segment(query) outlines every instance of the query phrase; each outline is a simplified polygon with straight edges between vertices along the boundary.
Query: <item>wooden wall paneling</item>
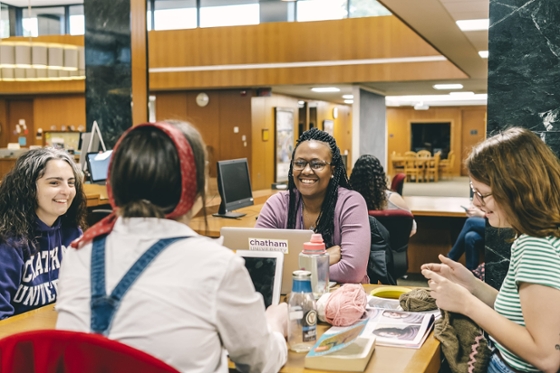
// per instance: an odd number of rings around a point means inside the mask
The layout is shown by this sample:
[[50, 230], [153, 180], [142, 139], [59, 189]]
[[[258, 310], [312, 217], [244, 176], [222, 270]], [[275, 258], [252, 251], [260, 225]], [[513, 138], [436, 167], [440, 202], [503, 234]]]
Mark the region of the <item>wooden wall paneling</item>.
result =
[[220, 152], [218, 160], [225, 160], [243, 158], [247, 158], [250, 170], [252, 166], [252, 160], [251, 147], [252, 143], [251, 102], [251, 91], [247, 90], [231, 90], [220, 92], [219, 126]]
[[[44, 131], [59, 130], [65, 125], [68, 130], [72, 125], [76, 131], [79, 126], [86, 128], [85, 96], [81, 93], [76, 95], [59, 95], [37, 96], [34, 100], [34, 105], [33, 114], [34, 118], [35, 132], [40, 128]], [[43, 145], [42, 139], [37, 139], [34, 132], [32, 139], [34, 145]]]
[[[463, 125], [462, 129], [461, 138], [462, 143], [461, 148], [461, 159], [465, 160], [471, 152], [472, 147], [486, 138], [486, 107], [466, 107], [462, 109], [462, 121]], [[463, 162], [461, 162], [461, 176], [467, 176], [468, 174]]]
[[[437, 51], [395, 16], [368, 17], [312, 22], [280, 22], [252, 25], [149, 32], [149, 52], [150, 67], [193, 66], [256, 63], [289, 62], [378, 58], [416, 56], [433, 56], [440, 55]], [[169, 48], [173, 48], [174, 53], [169, 53]]]
[[[50, 43], [57, 43], [73, 45], [80, 46], [84, 46], [84, 35], [71, 35], [65, 34], [63, 35], [44, 35], [33, 37], [33, 42]], [[10, 37], [1, 40], [4, 42], [12, 42], [16, 41], [29, 42], [31, 38], [27, 37], [19, 36], [21, 37]]]
[[68, 81], [48, 81], [26, 82], [9, 82], [3, 81], [0, 87], [0, 95], [26, 94], [40, 94], [73, 93], [85, 93], [85, 80], [70, 80]]
[[[17, 143], [21, 135], [26, 137], [26, 146], [33, 145], [35, 140], [34, 125], [34, 116], [33, 114], [34, 110], [33, 99], [13, 99], [7, 100], [8, 126], [8, 134], [7, 139], [9, 143]], [[18, 124], [20, 119], [24, 119], [27, 129], [27, 134], [21, 133], [22, 134], [15, 133], [16, 125]]]
[[186, 92], [186, 98], [187, 120], [195, 126], [201, 134], [205, 142], [207, 147], [209, 167], [209, 174], [212, 178], [217, 176], [216, 165], [216, 161], [221, 160], [220, 137], [219, 133], [220, 127], [220, 96], [219, 91], [204, 91], [209, 97], [209, 102], [205, 107], [201, 107], [196, 104], [196, 97], [201, 91], [196, 91], [192, 92]]
[[188, 121], [189, 118], [187, 108], [187, 92], [181, 92], [159, 92], [155, 93], [156, 98], [155, 103], [155, 112], [157, 121], [170, 120], [177, 120]]
[[132, 81], [132, 125], [148, 122], [148, 72], [147, 49], [147, 26], [146, 22], [147, 12], [147, 0], [130, 0], [131, 14], [131, 59]]
[[0, 98], [0, 147], [4, 148], [7, 146], [8, 140], [8, 132], [9, 130], [8, 121], [7, 104], [6, 99], [2, 98]]

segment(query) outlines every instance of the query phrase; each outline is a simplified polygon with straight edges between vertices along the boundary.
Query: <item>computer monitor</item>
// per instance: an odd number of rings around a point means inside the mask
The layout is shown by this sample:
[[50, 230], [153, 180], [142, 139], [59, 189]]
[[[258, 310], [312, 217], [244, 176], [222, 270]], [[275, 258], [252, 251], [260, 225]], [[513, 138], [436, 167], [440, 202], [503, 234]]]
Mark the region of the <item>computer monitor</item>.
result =
[[232, 160], [220, 161], [217, 162], [217, 181], [219, 193], [221, 198], [221, 202], [218, 213], [212, 215], [214, 216], [228, 218], [238, 218], [247, 214], [232, 212], [233, 210], [253, 205], [254, 203], [251, 187], [249, 172], [248, 163], [246, 158]]
[[90, 181], [93, 183], [105, 183], [107, 179], [108, 173], [109, 164], [112, 152], [112, 150], [105, 152], [93, 152], [87, 153], [87, 167], [90, 177]]
[[97, 152], [101, 151], [105, 152], [107, 150], [104, 143], [99, 127], [96, 121], [94, 121], [91, 132], [86, 132], [81, 134], [79, 143], [80, 155], [80, 169], [85, 172], [87, 169], [87, 161], [86, 163], [87, 154], [91, 152]]

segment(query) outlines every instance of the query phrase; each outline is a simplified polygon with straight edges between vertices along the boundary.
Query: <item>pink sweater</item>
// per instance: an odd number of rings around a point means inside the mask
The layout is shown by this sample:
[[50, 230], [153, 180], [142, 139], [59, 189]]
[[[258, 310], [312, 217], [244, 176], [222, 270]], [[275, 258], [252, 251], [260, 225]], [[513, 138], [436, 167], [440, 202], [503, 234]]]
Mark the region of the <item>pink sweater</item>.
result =
[[[367, 207], [365, 200], [358, 192], [339, 187], [338, 198], [334, 213], [334, 221], [333, 244], [341, 246], [341, 260], [337, 263], [330, 266], [330, 280], [342, 283], [370, 283], [367, 274], [367, 267], [370, 249], [371, 237]], [[287, 228], [289, 201], [289, 195], [287, 191], [277, 193], [269, 198], [260, 213], [256, 224], [256, 228], [270, 228], [283, 229]], [[296, 218], [296, 229], [302, 229], [301, 218]], [[302, 209], [298, 206], [300, 216]]]

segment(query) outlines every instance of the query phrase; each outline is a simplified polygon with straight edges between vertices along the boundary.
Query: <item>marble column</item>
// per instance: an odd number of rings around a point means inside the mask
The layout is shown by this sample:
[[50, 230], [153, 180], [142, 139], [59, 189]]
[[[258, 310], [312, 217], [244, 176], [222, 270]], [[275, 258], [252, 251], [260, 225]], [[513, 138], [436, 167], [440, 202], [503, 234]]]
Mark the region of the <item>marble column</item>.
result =
[[353, 91], [354, 100], [353, 107], [353, 125], [352, 162], [355, 163], [359, 156], [365, 154], [370, 154], [376, 156], [384, 167], [387, 168], [387, 161], [386, 157], [387, 149], [387, 134], [385, 97], [380, 95], [354, 86]]
[[[94, 120], [98, 123], [107, 148], [111, 149], [124, 131], [133, 125], [132, 97], [133, 87], [133, 71], [132, 56], [138, 54], [146, 66], [147, 53], [138, 53], [136, 46], [133, 41], [135, 25], [143, 24], [143, 30], [140, 30], [140, 38], [146, 39], [145, 17], [145, 0], [139, 0], [144, 2], [144, 11], [133, 12], [135, 0], [84, 0], [85, 31], [86, 87], [86, 110], [87, 130], [91, 130]], [[143, 74], [145, 102], [140, 104], [144, 109], [147, 119], [147, 94], [148, 90], [147, 81], [147, 72], [145, 68], [140, 74], [140, 80]], [[144, 22], [139, 22], [131, 17], [143, 17]], [[135, 46], [133, 51], [131, 45]]]
[[[560, 2], [545, 0], [490, 0], [489, 58], [487, 135], [491, 136], [500, 130], [512, 126], [521, 126], [536, 132], [556, 153], [560, 154], [560, 70]], [[508, 233], [488, 227], [486, 235], [486, 278], [488, 283], [497, 288], [501, 285], [507, 271], [510, 255], [510, 243], [503, 239]]]

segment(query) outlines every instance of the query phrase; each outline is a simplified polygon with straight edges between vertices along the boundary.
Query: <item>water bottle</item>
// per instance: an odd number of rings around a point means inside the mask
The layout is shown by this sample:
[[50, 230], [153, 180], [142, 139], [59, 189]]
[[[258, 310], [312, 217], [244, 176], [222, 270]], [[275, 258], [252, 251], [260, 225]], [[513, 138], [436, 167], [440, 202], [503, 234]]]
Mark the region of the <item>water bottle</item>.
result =
[[289, 312], [288, 329], [288, 342], [290, 350], [297, 352], [305, 352], [309, 351], [316, 341], [317, 334], [316, 330], [317, 318], [316, 306], [311, 287], [311, 275], [310, 271], [298, 270], [293, 272], [293, 286], [288, 301]]
[[300, 269], [306, 270], [311, 272], [311, 286], [315, 299], [319, 299], [323, 294], [328, 292], [329, 276], [329, 255], [326, 250], [321, 234], [312, 234], [311, 241], [304, 243], [303, 250], [299, 255], [299, 265]]

